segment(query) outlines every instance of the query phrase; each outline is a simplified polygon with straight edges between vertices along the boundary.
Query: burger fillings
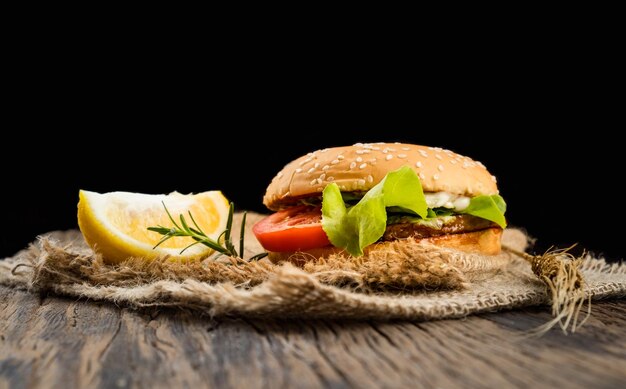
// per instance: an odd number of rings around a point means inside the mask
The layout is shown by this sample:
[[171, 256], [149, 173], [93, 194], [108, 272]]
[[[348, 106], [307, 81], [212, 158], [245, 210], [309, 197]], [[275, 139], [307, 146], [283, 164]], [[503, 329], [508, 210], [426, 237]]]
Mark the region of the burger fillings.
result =
[[255, 225], [253, 230], [257, 238], [274, 260], [288, 259], [295, 252], [306, 252], [312, 257], [322, 257], [342, 250], [357, 257], [370, 249], [383, 247], [389, 241], [418, 240], [468, 251], [495, 254], [499, 252], [502, 229], [506, 227], [504, 200], [499, 196], [495, 178], [478, 162], [444, 149], [408, 144], [375, 143], [325, 149], [310, 153], [287, 164], [274, 178], [268, 187], [263, 202], [269, 209], [277, 211]]

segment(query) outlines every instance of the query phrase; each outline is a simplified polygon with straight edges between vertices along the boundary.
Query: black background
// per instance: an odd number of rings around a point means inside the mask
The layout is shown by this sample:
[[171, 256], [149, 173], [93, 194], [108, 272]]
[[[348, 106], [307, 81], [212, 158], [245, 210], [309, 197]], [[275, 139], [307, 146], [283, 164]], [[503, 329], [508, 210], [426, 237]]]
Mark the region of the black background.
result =
[[262, 194], [273, 175], [286, 163], [311, 149], [367, 141], [399, 141], [444, 147], [481, 161], [498, 177], [500, 190], [508, 204], [509, 224], [524, 227], [538, 239], [539, 248], [575, 243], [617, 260], [623, 257], [622, 229], [625, 212], [622, 185], [625, 154], [620, 132], [625, 128], [623, 109], [624, 75], [619, 25], [610, 18], [571, 14], [581, 11], [567, 7], [556, 12], [531, 10], [478, 18], [458, 17], [369, 18], [355, 11], [341, 21], [335, 16], [311, 23], [297, 16], [268, 18], [239, 12], [209, 17], [207, 23], [184, 19], [183, 27], [158, 18], [101, 24], [89, 18], [42, 16], [11, 32], [4, 49], [2, 124], [0, 135], [0, 257], [14, 254], [43, 232], [76, 227], [76, 206], [79, 188], [103, 192], [119, 190], [152, 193], [221, 190], [242, 209], [263, 211]]
[[537, 239], [538, 249], [575, 243], [613, 259], [624, 258], [621, 238], [624, 212], [622, 185], [625, 153], [619, 136], [624, 127], [618, 75], [624, 72], [611, 46], [578, 40], [559, 41], [560, 52], [550, 41], [524, 51], [504, 40], [478, 48], [471, 40], [452, 48], [432, 42], [430, 51], [405, 49], [376, 56], [366, 48], [360, 53], [344, 53], [341, 48], [314, 57], [307, 48], [269, 51], [262, 44], [246, 50], [224, 43], [220, 53], [188, 45], [176, 51], [177, 43], [166, 50], [156, 41], [110, 47], [85, 42], [81, 46], [40, 44], [36, 56], [14, 57], [11, 89], [7, 89], [0, 149], [2, 153], [0, 257], [12, 255], [41, 234], [51, 230], [76, 228], [76, 208], [79, 188], [102, 192], [121, 190], [146, 193], [193, 192], [220, 189], [240, 208], [263, 212], [262, 197], [267, 184], [280, 168], [296, 157], [318, 148], [372, 141], [405, 142], [447, 148], [480, 161], [498, 178], [500, 190], [508, 204], [509, 225], [523, 227]]

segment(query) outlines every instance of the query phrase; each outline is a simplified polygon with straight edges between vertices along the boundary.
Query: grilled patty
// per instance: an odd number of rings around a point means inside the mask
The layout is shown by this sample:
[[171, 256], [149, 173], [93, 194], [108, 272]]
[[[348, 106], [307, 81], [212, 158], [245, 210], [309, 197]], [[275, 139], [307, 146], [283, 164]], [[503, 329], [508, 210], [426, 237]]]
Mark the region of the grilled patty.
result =
[[399, 219], [397, 223], [388, 225], [382, 239], [384, 241], [391, 241], [400, 239], [413, 238], [419, 239], [426, 238], [448, 234], [453, 234], [471, 232], [499, 226], [495, 223], [481, 218], [470, 215], [456, 215], [447, 217], [440, 222], [429, 225], [421, 224], [408, 220]]

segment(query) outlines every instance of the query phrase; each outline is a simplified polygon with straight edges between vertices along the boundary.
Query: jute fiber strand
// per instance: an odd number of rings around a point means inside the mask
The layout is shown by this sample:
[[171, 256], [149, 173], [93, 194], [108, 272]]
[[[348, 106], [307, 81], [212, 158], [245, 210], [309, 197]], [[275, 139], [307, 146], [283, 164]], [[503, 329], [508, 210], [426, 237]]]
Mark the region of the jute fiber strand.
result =
[[[57, 232], [41, 237], [30, 248], [0, 262], [0, 284], [40, 292], [51, 292], [67, 296], [107, 301], [130, 307], [178, 307], [201, 311], [214, 316], [230, 315], [252, 317], [287, 318], [339, 318], [388, 320], [393, 319], [428, 320], [462, 317], [474, 313], [535, 305], [551, 305], [555, 318], [554, 324], [575, 319], [583, 302], [592, 299], [626, 297], [626, 264], [608, 264], [603, 260], [589, 256], [573, 261], [560, 252], [549, 256], [524, 258], [528, 238], [521, 230], [507, 229], [503, 236], [503, 244], [507, 249], [496, 258], [464, 253], [429, 245], [416, 244], [397, 244], [392, 251], [376, 252], [360, 258], [333, 257], [298, 268], [290, 264], [274, 265], [266, 259], [254, 262], [225, 257], [207, 259], [201, 262], [180, 263], [165, 259], [150, 262], [139, 259], [131, 259], [118, 265], [105, 264], [100, 256], [87, 247], [78, 231]], [[248, 214], [248, 231], [246, 238], [246, 258], [262, 250], [249, 230], [260, 215]], [[241, 215], [236, 215], [236, 223], [241, 221]]]

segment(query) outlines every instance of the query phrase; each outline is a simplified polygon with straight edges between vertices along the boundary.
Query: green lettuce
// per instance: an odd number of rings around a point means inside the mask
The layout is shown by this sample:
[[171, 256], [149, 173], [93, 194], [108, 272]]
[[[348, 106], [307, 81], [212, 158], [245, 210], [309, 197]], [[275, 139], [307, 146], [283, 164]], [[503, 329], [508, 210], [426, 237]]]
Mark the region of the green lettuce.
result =
[[363, 255], [363, 248], [375, 242], [383, 235], [386, 228], [387, 216], [387, 207], [398, 207], [408, 213], [413, 213], [423, 218], [428, 217], [428, 208], [420, 181], [414, 170], [405, 166], [395, 171], [388, 173], [383, 180], [367, 192], [359, 202], [348, 209], [345, 204], [338, 186], [334, 183], [327, 185], [323, 192], [322, 213], [322, 226], [330, 241], [334, 246], [346, 249], [351, 255], [358, 256]]
[[[323, 192], [322, 211], [322, 226], [330, 241], [334, 246], [343, 248], [354, 256], [362, 256], [364, 248], [374, 243], [382, 237], [387, 225], [387, 214], [389, 210], [395, 213], [412, 215], [426, 220], [454, 214], [451, 210], [438, 208], [433, 210], [428, 208], [420, 181], [414, 170], [406, 166], [388, 173], [383, 180], [367, 192], [355, 206], [346, 205], [345, 200], [337, 184], [333, 183], [327, 186]], [[496, 223], [502, 227], [506, 228], [506, 221], [504, 215], [507, 206], [500, 195], [483, 195], [472, 198], [469, 205], [462, 213], [473, 215]]]
[[468, 207], [460, 213], [469, 214], [475, 216], [494, 222], [504, 229], [507, 224], [504, 215], [506, 211], [506, 204], [500, 195], [481, 195], [471, 199]]

